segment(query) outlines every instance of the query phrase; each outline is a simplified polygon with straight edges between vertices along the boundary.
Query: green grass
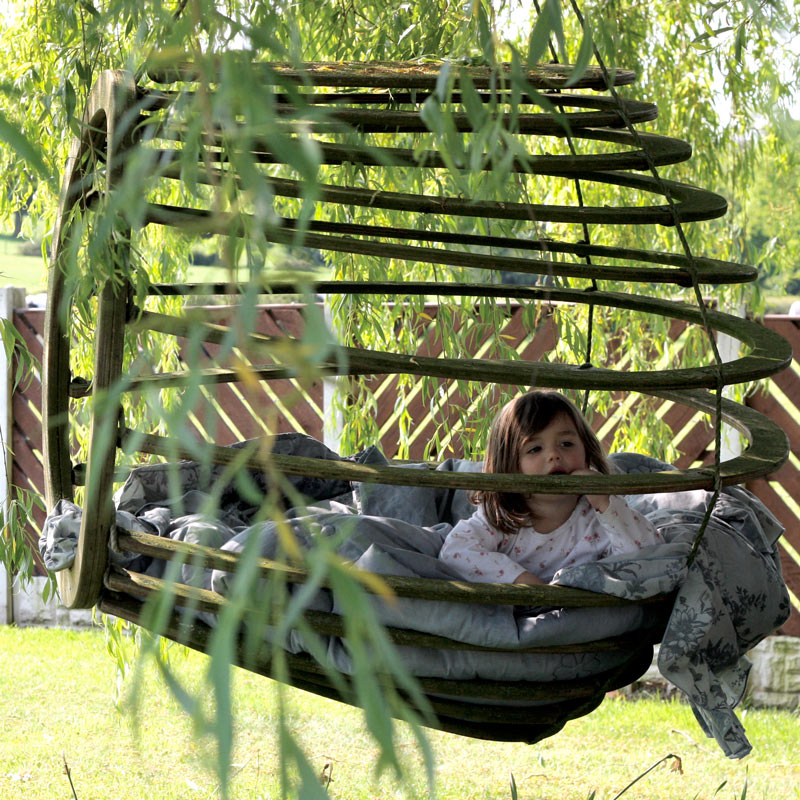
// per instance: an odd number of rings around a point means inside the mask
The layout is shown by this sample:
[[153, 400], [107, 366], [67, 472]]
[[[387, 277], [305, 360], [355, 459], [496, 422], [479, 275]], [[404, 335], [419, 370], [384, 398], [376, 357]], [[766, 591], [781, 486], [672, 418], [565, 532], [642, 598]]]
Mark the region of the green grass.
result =
[[29, 256], [20, 254], [20, 247], [23, 242], [19, 239], [14, 239], [8, 234], [0, 234], [0, 286], [12, 285], [16, 287], [24, 287], [28, 294], [40, 293], [46, 289], [46, 266], [41, 256]]
[[[29, 295], [46, 291], [47, 273], [46, 265], [40, 256], [22, 255], [20, 251], [23, 240], [12, 238], [11, 234], [3, 233], [0, 237], [0, 287], [10, 285], [25, 288]], [[221, 267], [192, 266], [187, 273], [186, 282], [217, 282], [224, 283], [231, 279], [229, 272]], [[316, 269], [306, 275], [318, 279], [327, 279], [329, 270], [325, 269]], [[277, 296], [271, 301], [276, 302], [291, 299], [290, 296]], [[286, 278], [296, 277], [291, 271], [287, 271]]]
[[800, 299], [800, 297], [794, 295], [780, 294], [765, 294], [765, 314], [787, 314], [792, 303]]
[[[218, 798], [206, 748], [191, 736], [191, 728], [157, 680], [148, 681], [148, 699], [139, 739], [133, 736], [128, 718], [117, 713], [111, 700], [114, 669], [99, 633], [0, 627], [0, 796], [6, 800], [68, 800], [73, 797], [63, 765], [66, 758], [78, 800]], [[671, 770], [672, 760], [656, 768], [623, 795], [626, 799], [671, 800], [698, 798], [797, 800], [800, 796], [800, 720], [795, 713], [750, 709], [743, 719], [755, 751], [743, 761], [726, 760], [714, 742], [703, 737], [688, 707], [678, 701], [610, 699], [591, 715], [570, 723], [560, 734], [534, 746], [478, 741], [433, 731], [429, 733], [436, 759], [437, 798], [453, 799], [484, 798], [510, 800], [509, 775], [513, 773], [520, 800], [586, 800], [594, 790], [596, 800], [610, 800], [631, 781], [670, 752], [680, 757], [682, 772]], [[390, 776], [373, 780], [377, 749], [363, 730], [360, 711], [298, 691], [291, 691], [292, 729], [303, 744], [316, 772], [332, 771], [331, 796], [345, 800], [406, 796]], [[279, 797], [277, 764], [275, 683], [237, 669], [234, 690], [239, 725], [232, 797], [250, 800]], [[410, 731], [398, 725], [397, 743], [410, 764], [412, 796], [425, 797], [425, 782]], [[193, 653], [180, 668], [192, 680], [199, 682], [206, 659]]]

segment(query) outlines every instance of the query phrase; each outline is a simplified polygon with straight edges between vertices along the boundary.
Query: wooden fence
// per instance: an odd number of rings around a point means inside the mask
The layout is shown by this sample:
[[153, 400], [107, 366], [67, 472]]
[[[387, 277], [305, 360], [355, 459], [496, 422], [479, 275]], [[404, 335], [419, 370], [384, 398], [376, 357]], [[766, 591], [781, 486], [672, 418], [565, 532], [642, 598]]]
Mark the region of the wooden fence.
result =
[[780, 541], [780, 552], [784, 578], [792, 594], [793, 612], [782, 632], [800, 637], [800, 318], [781, 315], [771, 315], [764, 318], [764, 323], [788, 339], [793, 346], [793, 359], [790, 367], [770, 380], [764, 389], [750, 398], [748, 404], [773, 420], [786, 432], [791, 444], [790, 458], [780, 470], [764, 479], [758, 479], [746, 487], [759, 497], [784, 526], [785, 531]]
[[[42, 396], [41, 373], [37, 370], [30, 380], [13, 392], [11, 400], [11, 428], [10, 445], [12, 450], [11, 491], [15, 492], [15, 487], [25, 490], [31, 490], [43, 498], [44, 482], [42, 444]], [[25, 341], [30, 352], [40, 366], [43, 352], [44, 309], [16, 309], [13, 313], [13, 322]], [[33, 508], [33, 518], [28, 521], [28, 537], [33, 546], [38, 574], [43, 574], [44, 570], [38, 555], [37, 543], [46, 515], [43, 502]]]
[[[224, 383], [204, 388], [202, 400], [187, 419], [200, 435], [224, 445], [270, 432], [300, 431], [322, 439], [325, 420], [323, 381], [303, 386], [294, 379], [239, 387]], [[784, 427], [792, 443], [792, 459], [775, 474], [748, 486], [779, 519], [787, 531], [779, 542], [784, 576], [792, 594], [793, 613], [781, 632], [800, 637], [800, 413], [800, 319], [772, 315], [763, 321], [793, 342], [795, 357], [792, 366], [748, 402]], [[41, 430], [41, 378], [37, 374], [29, 384], [16, 392], [13, 398], [13, 485], [40, 492], [43, 486]], [[408, 436], [410, 458], [422, 458], [435, 429], [449, 431], [448, 455], [461, 455], [457, 434], [465, 423], [467, 403], [454, 383], [434, 415], [430, 404], [416, 385], [408, 397], [407, 412], [414, 424]], [[658, 411], [673, 433], [673, 440], [680, 454], [675, 464], [682, 468], [713, 461], [714, 434], [704, 417], [684, 406], [667, 404]], [[532, 333], [523, 322], [523, 310], [517, 306], [509, 316], [502, 333], [524, 359], [535, 361], [556, 345], [557, 332], [551, 316], [543, 315]], [[396, 428], [400, 411], [395, 406], [398, 376], [374, 377], [371, 385], [377, 400], [376, 419], [384, 452], [390, 457], [397, 454]], [[256, 329], [260, 333], [298, 335], [303, 328], [300, 306], [280, 305], [261, 308]], [[32, 353], [41, 360], [44, 311], [24, 308], [14, 313], [14, 321]], [[419, 354], [434, 356], [441, 354], [441, 341], [435, 336], [438, 307], [429, 305], [415, 323]], [[596, 416], [592, 422], [606, 448], [611, 444], [627, 398], [619, 396], [617, 413], [609, 417]], [[37, 541], [44, 518], [44, 511], [36, 509], [29, 525], [31, 542]], [[203, 355], [214, 360], [218, 346], [206, 343]], [[685, 326], [675, 322], [669, 335], [676, 340]], [[216, 310], [218, 322], [224, 322], [231, 310]], [[478, 336], [474, 344], [479, 355], [483, 343]]]

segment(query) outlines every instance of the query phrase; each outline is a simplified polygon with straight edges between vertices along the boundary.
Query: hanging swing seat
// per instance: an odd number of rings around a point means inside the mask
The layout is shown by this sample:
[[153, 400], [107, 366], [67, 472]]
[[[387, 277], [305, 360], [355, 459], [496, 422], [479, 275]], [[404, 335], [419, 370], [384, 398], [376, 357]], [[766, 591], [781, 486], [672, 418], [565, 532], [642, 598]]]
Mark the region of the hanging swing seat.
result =
[[[247, 369], [227, 363], [193, 366], [189, 372], [139, 370], [129, 353], [155, 333], [210, 349], [231, 341], [231, 330], [194, 305], [169, 314], [154, 310], [148, 298], [228, 298], [253, 291], [246, 283], [161, 283], [131, 268], [136, 235], [164, 225], [190, 236], [224, 235], [388, 260], [527, 274], [533, 280], [557, 277], [695, 286], [753, 281], [753, 268], [706, 257], [595, 244], [580, 235], [569, 241], [529, 235], [539, 225], [674, 225], [719, 217], [726, 202], [713, 192], [660, 178], [653, 168], [689, 158], [689, 144], [636, 129], [656, 116], [655, 104], [621, 99], [610, 89], [633, 82], [632, 72], [591, 69], [566, 89], [570, 68], [547, 64], [525, 73], [528, 89], [515, 110], [511, 68], [463, 67], [474, 93], [518, 145], [511, 170], [519, 174], [627, 189], [631, 204], [574, 206], [389, 191], [352, 180], [354, 165], [367, 176], [398, 169], [434, 175], [450, 168], [452, 155], [414, 142], [429, 129], [430, 107], [447, 114], [457, 135], [468, 138], [476, 125], [467, 90], [440, 92], [441, 65], [383, 64], [248, 65], [271, 90], [272, 120], [292, 147], [312, 136], [325, 169], [313, 220], [302, 213], [303, 178], [287, 176], [285, 151], [238, 120], [215, 120], [202, 131], [202, 156], [189, 171], [186, 161], [192, 109], [206, 74], [189, 63], [151, 71], [141, 86], [124, 72], [103, 73], [88, 100], [82, 133], [71, 146], [54, 236], [45, 337], [45, 463], [48, 507], [77, 520], [73, 554], [57, 573], [61, 601], [71, 607], [92, 607], [140, 624], [152, 620], [153, 598], [172, 596], [174, 606], [157, 632], [200, 650], [206, 649], [246, 542], [212, 547], [186, 536], [153, 535], [144, 524], [121, 522], [122, 508], [112, 500], [121, 454], [132, 452], [197, 463], [219, 477], [221, 469], [249, 470], [254, 482], [278, 473], [306, 488], [309, 501], [324, 502], [372, 484], [453, 499], [477, 488], [522, 492], [611, 492], [651, 499], [667, 492], [690, 494], [727, 486], [732, 503], [748, 505], [736, 484], [772, 473], [788, 455], [785, 434], [762, 415], [707, 391], [775, 374], [791, 362], [790, 344], [756, 323], [687, 304], [619, 292], [490, 282], [317, 281], [316, 293], [391, 297], [447, 296], [618, 308], [679, 320], [737, 337], [747, 353], [723, 365], [632, 372], [586, 364], [436, 357], [344, 347], [315, 364], [319, 375], [411, 375], [509, 385], [644, 392], [723, 418], [749, 441], [744, 453], [713, 468], [651, 469], [598, 477], [487, 475], [468, 465], [462, 469], [299, 454], [280, 436], [238, 449], [208, 444], [202, 451], [182, 439], [140, 429], [128, 418], [127, 398], [169, 389], [259, 381], [272, 384], [298, 377], [296, 363], [279, 360], [280, 348], [302, 348], [303, 341], [251, 332], [236, 339]], [[600, 704], [605, 693], [636, 680], [652, 663], [652, 646], [668, 628], [677, 583], [653, 579], [661, 590], [607, 590], [616, 578], [594, 571], [596, 591], [569, 585], [533, 587], [469, 584], [449, 577], [383, 572], [385, 554], [363, 545], [350, 553], [391, 639], [411, 661], [427, 651], [434, 662], [467, 660], [458, 677], [423, 669], [418, 681], [434, 714], [426, 723], [479, 738], [535, 742]], [[303, 616], [304, 631], [284, 632], [291, 651], [280, 659], [288, 681], [304, 689], [355, 703], [347, 665], [347, 621], [336, 613], [336, 593], [325, 583]], [[414, 616], [435, 618], [430, 603], [516, 624], [523, 619], [582, 616], [626, 620], [627, 630], [541, 644], [474, 642], [407, 625]], [[106, 228], [115, 220], [110, 249], [115, 270], [96, 286], [96, 329], [85, 336], [95, 344], [91, 378], [72, 374], [75, 340], [71, 300], [79, 280], [74, 270], [92, 249], [75, 243], [83, 231]], [[242, 190], [253, 175], [237, 172], [237, 164], [268, 184], [279, 213], [267, 218], [254, 209], [220, 212], [210, 190], [224, 183]], [[308, 571], [289, 565], [268, 537], [256, 557], [259, 574], [299, 587], [309, 580]], [[272, 677], [277, 674], [270, 643], [255, 645], [245, 623], [236, 660], [242, 666]], [[92, 420], [86, 465], [73, 463], [72, 427], [87, 407]], [[590, 153], [538, 154], [526, 145], [541, 138], [591, 143]], [[302, 645], [310, 630], [329, 639], [336, 673]], [[196, 190], [185, 208], [162, 202], [168, 188], [188, 179]], [[472, 217], [495, 223], [501, 235], [462, 234], [453, 228]], [[130, 173], [148, 167], [147, 195], [125, 200]], [[757, 526], [738, 535], [769, 541], [776, 533], [756, 506]], [[554, 669], [532, 681], [536, 658], [543, 664], [580, 664], [563, 680]], [[537, 109], [533, 92], [546, 92], [568, 123]], [[298, 281], [276, 281], [258, 288], [264, 293], [295, 293]], [[155, 473], [160, 466], [135, 468], [120, 493]], [[392, 212], [394, 224], [369, 225], [370, 209]], [[165, 564], [176, 558], [194, 577], [177, 581]], [[687, 560], [687, 530], [670, 557]], [[754, 581], [773, 568], [765, 543], [763, 569], [752, 571]], [[380, 594], [384, 585], [398, 598], [401, 614]], [[502, 665], [516, 661], [522, 666], [513, 680]], [[420, 530], [455, 519], [451, 516], [418, 524]], [[261, 619], [266, 629], [280, 630], [280, 619]], [[159, 508], [179, 501], [167, 491]], [[292, 529], [302, 542], [303, 525]], [[368, 576], [381, 571], [380, 585]]]

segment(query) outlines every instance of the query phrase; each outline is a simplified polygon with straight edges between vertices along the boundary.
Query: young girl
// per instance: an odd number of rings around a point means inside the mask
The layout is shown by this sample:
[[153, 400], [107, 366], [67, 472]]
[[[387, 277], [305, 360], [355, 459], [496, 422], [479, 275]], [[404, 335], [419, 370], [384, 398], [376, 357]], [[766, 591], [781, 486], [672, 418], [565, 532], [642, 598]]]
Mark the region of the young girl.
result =
[[[645, 517], [629, 508], [621, 497], [614, 495], [534, 494], [530, 495], [477, 491], [470, 498], [479, 508], [469, 519], [459, 521], [446, 538], [439, 557], [469, 581], [480, 582], [538, 584], [549, 582], [558, 569], [599, 559], [610, 554], [632, 551], [661, 541], [658, 532]], [[589, 475], [597, 472], [609, 474], [610, 468], [598, 439], [574, 404], [561, 394], [553, 391], [532, 391], [511, 401], [500, 411], [491, 428], [484, 471], [492, 473], [521, 473], [525, 475]]]

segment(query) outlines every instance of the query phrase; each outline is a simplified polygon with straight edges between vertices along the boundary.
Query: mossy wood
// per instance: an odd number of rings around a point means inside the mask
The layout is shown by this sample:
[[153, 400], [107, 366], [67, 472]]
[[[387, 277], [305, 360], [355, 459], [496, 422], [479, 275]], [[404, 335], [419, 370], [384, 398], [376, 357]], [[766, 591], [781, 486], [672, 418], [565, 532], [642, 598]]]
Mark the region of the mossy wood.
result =
[[[538, 238], [428, 230], [431, 218], [614, 225], [675, 224], [718, 217], [726, 211], [724, 198], [700, 188], [633, 172], [686, 161], [692, 150], [686, 142], [625, 127], [654, 119], [656, 104], [616, 99], [603, 69], [590, 68], [577, 82], [564, 65], [542, 65], [526, 75], [532, 90], [545, 91], [559, 113], [520, 113], [504, 83], [509, 69], [466, 68], [482, 104], [500, 109], [498, 123], [519, 141], [512, 172], [622, 187], [633, 200], [619, 205], [553, 205], [367, 189], [347, 181], [348, 169], [447, 170], [449, 157], [441, 149], [375, 146], [373, 133], [426, 132], [423, 104], [438, 101], [458, 134], [467, 137], [474, 127], [457, 88], [443, 103], [436, 90], [442, 64], [254, 64], [266, 84], [297, 82], [275, 98], [275, 123], [292, 129], [308, 106], [321, 111], [304, 129], [317, 139], [323, 164], [341, 168], [342, 184], [319, 184], [315, 219], [226, 213], [212, 207], [174, 207], [149, 196], [140, 210], [138, 224], [168, 226], [189, 235], [261, 236], [267, 241], [363, 256], [534, 275], [694, 286], [754, 280], [753, 268], [706, 257]], [[186, 179], [180, 155], [188, 125], [171, 121], [170, 111], [194, 92], [195, 66], [160, 62], [149, 72], [150, 81], [172, 87], [137, 86], [126, 72], [104, 72], [92, 93], [68, 160], [54, 236], [45, 340], [44, 446], [48, 508], [85, 483], [83, 515], [75, 565], [57, 574], [62, 600], [70, 607], [93, 606], [141, 624], [147, 612], [142, 600], [162, 591], [163, 583], [142, 574], [109, 572], [107, 554], [114, 513], [111, 499], [118, 448], [178, 458], [194, 454], [180, 440], [132, 428], [123, 417], [120, 394], [158, 387], [236, 382], [241, 371], [214, 366], [188, 374], [131, 372], [124, 359], [126, 338], [157, 332], [214, 343], [230, 333], [192, 308], [170, 316], [142, 309], [146, 295], [205, 297], [246, 291], [236, 284], [167, 284], [135, 279], [129, 265], [131, 235], [122, 216], [113, 256], [116, 270], [98, 290], [94, 374], [74, 377], [70, 372], [71, 324], [70, 287], [64, 266], [77, 222], [88, 220], [115, 192], [136, 152], [150, 151], [154, 185]], [[754, 323], [712, 310], [632, 294], [483, 283], [386, 281], [374, 282], [320, 282], [316, 291], [393, 296], [434, 295], [615, 307], [684, 321], [737, 337], [749, 351], [730, 363], [682, 369], [626, 371], [582, 364], [437, 358], [346, 348], [317, 364], [318, 375], [401, 374], [528, 386], [636, 391], [656, 395], [714, 415], [719, 403], [709, 390], [777, 373], [792, 361], [787, 342]], [[537, 741], [599, 705], [605, 692], [635, 680], [649, 665], [657, 630], [610, 640], [535, 649], [539, 652], [627, 652], [623, 666], [592, 678], [564, 683], [420, 680], [435, 716], [426, 723], [480, 738]], [[553, 478], [455, 473], [268, 455], [269, 467], [285, 474], [403, 485], [552, 493], [674, 491], [743, 482], [773, 472], [789, 455], [783, 431], [758, 413], [723, 399], [722, 416], [749, 440], [746, 452], [714, 469], [688, 469], [645, 475]], [[625, 603], [608, 597], [557, 587], [497, 586], [383, 576], [383, 586], [397, 596], [446, 601], [531, 606], [599, 606]], [[235, 570], [238, 560], [229, 554], [140, 534], [118, 533], [116, 545], [142, 555], [195, 560], [215, 569]], [[251, 334], [242, 347], [256, 364], [247, 379], [264, 381], [293, 376], [296, 368], [280, 362], [279, 351], [302, 344], [290, 339]], [[226, 138], [219, 122], [212, 120], [202, 133], [207, 148], [191, 179], [200, 186], [243, 181], [223, 154]], [[354, 703], [348, 677], [335, 679], [310, 657], [285, 656], [291, 683]], [[70, 462], [71, 399], [89, 396], [92, 426], [86, 470]], [[533, 135], [605, 144], [607, 152], [536, 156], [524, 142]], [[204, 651], [211, 633], [206, 626], [175, 611], [163, 634]], [[344, 207], [389, 209], [402, 215], [403, 224], [387, 226], [342, 221], [336, 214]], [[223, 596], [179, 585], [171, 602], [213, 612], [225, 605]], [[468, 650], [462, 643], [400, 629], [388, 630], [396, 644]], [[253, 134], [248, 140], [247, 163], [254, 167], [283, 163], [283, 156]], [[244, 634], [236, 663], [263, 674], [274, 674], [269, 654], [246, 647]], [[343, 633], [342, 620], [331, 613], [307, 612], [303, 623], [325, 635]], [[303, 180], [269, 177], [275, 198], [303, 198]], [[258, 568], [289, 583], [304, 582], [306, 573], [289, 565], [263, 561]], [[269, 443], [262, 442], [239, 466], [261, 469]], [[234, 452], [212, 445], [205, 452], [210, 463], [231, 464]], [[617, 87], [632, 82], [634, 74], [620, 69], [613, 75]], [[492, 256], [474, 250], [489, 247], [525, 254]], [[276, 282], [263, 291], [294, 290], [292, 283]], [[536, 99], [523, 94], [518, 103], [529, 106]]]

